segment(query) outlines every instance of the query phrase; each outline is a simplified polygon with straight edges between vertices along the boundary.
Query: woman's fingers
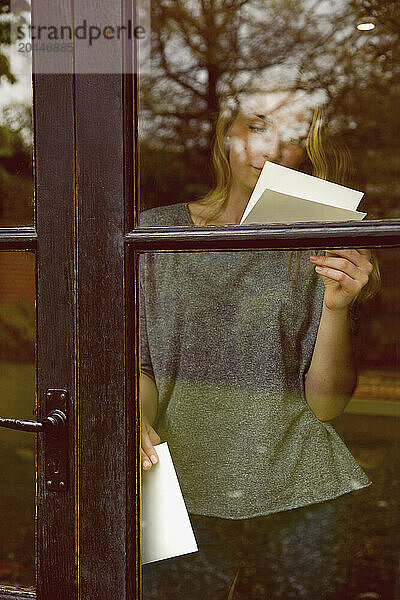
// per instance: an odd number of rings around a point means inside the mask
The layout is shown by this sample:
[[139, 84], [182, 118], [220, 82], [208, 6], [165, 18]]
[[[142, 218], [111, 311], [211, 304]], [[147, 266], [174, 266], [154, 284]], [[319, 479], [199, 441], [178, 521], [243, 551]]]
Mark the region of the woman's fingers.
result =
[[[367, 249], [358, 250], [354, 249], [337, 250], [333, 251], [328, 251], [326, 256], [318, 256], [312, 255], [310, 258], [311, 262], [325, 269], [335, 269], [349, 276], [359, 284], [362, 288], [367, 283], [373, 267], [370, 261], [371, 252]], [[317, 271], [322, 274], [329, 276], [327, 271]], [[335, 278], [336, 281], [342, 281], [339, 279]], [[328, 271], [331, 275], [332, 271]]]
[[315, 266], [315, 270], [321, 275], [325, 288], [324, 302], [327, 307], [332, 310], [336, 310], [345, 308], [357, 297], [364, 286], [368, 283], [373, 267], [371, 260], [371, 251], [367, 249], [335, 249], [327, 252], [324, 256], [311, 255], [310, 260]]
[[145, 452], [144, 452], [141, 447], [140, 452], [141, 456], [141, 460], [142, 468], [145, 470], [147, 470], [151, 468], [152, 464], [149, 458]]
[[353, 278], [343, 271], [327, 267], [323, 267], [317, 266], [316, 268], [317, 272], [331, 280], [335, 281], [340, 284], [341, 287], [346, 294], [353, 296], [357, 295], [360, 291], [364, 284], [363, 284], [357, 279]]
[[341, 249], [327, 250], [326, 253], [327, 256], [336, 256], [338, 255], [343, 257], [354, 263], [356, 266], [361, 267], [370, 260], [371, 256], [371, 249], [360, 249], [350, 248], [348, 249]]
[[328, 268], [337, 270], [342, 272], [346, 274], [351, 278], [356, 279], [359, 269], [354, 263], [349, 261], [347, 258], [328, 256], [311, 256], [310, 259], [314, 264], [326, 269]]
[[369, 276], [373, 270], [373, 266], [371, 262], [371, 258], [372, 254], [370, 249], [337, 249], [326, 251], [326, 257], [330, 257], [341, 256], [345, 260], [347, 260], [356, 266], [360, 271], [365, 273]]
[[158, 435], [151, 426], [144, 423], [142, 423], [141, 448], [141, 461], [143, 469], [147, 470], [151, 468], [152, 464], [156, 464], [158, 462], [158, 458], [157, 453], [153, 445], [159, 443], [160, 439]]

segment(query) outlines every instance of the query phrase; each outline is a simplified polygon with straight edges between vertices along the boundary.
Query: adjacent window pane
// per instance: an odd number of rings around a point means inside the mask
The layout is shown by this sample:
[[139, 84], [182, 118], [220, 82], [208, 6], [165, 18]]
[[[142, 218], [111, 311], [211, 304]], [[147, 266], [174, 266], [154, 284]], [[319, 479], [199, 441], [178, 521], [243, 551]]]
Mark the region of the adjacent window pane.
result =
[[[143, 565], [143, 599], [227, 597], [234, 587], [238, 598], [333, 598], [395, 598], [400, 574], [398, 559], [399, 451], [400, 378], [398, 343], [400, 337], [399, 296], [400, 250], [396, 248], [376, 251], [382, 279], [382, 289], [352, 312], [352, 333], [360, 382], [344, 413], [328, 421], [319, 420], [309, 404], [304, 385], [318, 331], [325, 290], [322, 280], [309, 265], [310, 251], [155, 252], [143, 253], [140, 259], [141, 293], [141, 385], [142, 415], [156, 433], [146, 428], [154, 440], [168, 443], [200, 551]], [[143, 473], [144, 487], [157, 475], [158, 465]], [[160, 513], [154, 509], [145, 524], [147, 529], [158, 522]], [[171, 513], [175, 534], [169, 537], [175, 541], [179, 529]], [[344, 371], [337, 374], [339, 386]], [[371, 281], [379, 274], [375, 267]]]
[[[229, 160], [233, 176], [239, 176], [240, 152], [244, 166], [241, 183], [251, 191], [263, 160], [267, 159], [366, 192], [359, 208], [371, 218], [399, 218], [399, 142], [395, 132], [399, 130], [399, 7], [397, 2], [359, 2], [327, 0], [321, 2], [252, 0], [245, 2], [202, 2], [178, 3], [168, 0], [161, 3], [152, 3], [152, 68], [145, 71], [140, 78], [139, 138], [140, 142], [140, 205], [142, 210], [155, 206], [192, 202], [204, 197], [217, 183], [210, 159], [218, 115], [224, 112], [217, 129], [218, 192], [213, 198], [217, 204], [222, 201], [231, 180], [227, 170], [226, 156]], [[228, 130], [236, 117], [238, 106], [246, 113], [246, 135]], [[267, 117], [267, 123], [261, 124], [255, 114]]]
[[[25, 252], [0, 252], [0, 416], [8, 418], [17, 418], [36, 421], [35, 408], [35, 292], [34, 254]], [[0, 585], [15, 585], [29, 587], [35, 586], [35, 471], [36, 439], [34, 434], [0, 428], [0, 469], [2, 482], [0, 488]]]
[[32, 225], [34, 218], [33, 143], [32, 110], [32, 54], [29, 40], [18, 41], [17, 34], [18, 25], [23, 24], [26, 30], [30, 21], [30, 1], [11, 1], [1, 3], [0, 10], [0, 157], [0, 227]]

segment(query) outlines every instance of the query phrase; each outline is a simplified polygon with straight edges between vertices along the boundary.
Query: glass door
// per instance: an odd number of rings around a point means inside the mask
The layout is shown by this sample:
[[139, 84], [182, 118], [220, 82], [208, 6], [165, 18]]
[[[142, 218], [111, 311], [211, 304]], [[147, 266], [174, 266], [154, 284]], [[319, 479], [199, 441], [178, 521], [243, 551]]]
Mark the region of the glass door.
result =
[[[152, 6], [152, 62], [137, 80], [139, 165], [137, 181], [141, 225], [126, 236], [135, 260], [140, 260], [141, 359], [136, 366], [143, 380], [142, 398], [154, 397], [153, 412], [143, 408], [142, 430], [149, 431], [154, 444], [168, 442], [200, 551], [143, 565], [143, 599], [200, 597], [237, 598], [317, 598], [320, 583], [331, 578], [330, 598], [397, 598], [399, 570], [397, 451], [398, 446], [399, 310], [398, 283], [399, 209], [398, 145], [391, 132], [397, 129], [399, 12], [394, 3], [354, 2], [195, 2], [187, 4], [166, 1]], [[287, 400], [286, 411], [276, 412], [278, 399], [287, 398], [281, 379], [301, 370], [297, 362], [307, 359], [306, 344], [300, 343], [303, 323], [297, 311], [298, 298], [288, 288], [296, 255], [363, 247], [373, 248], [380, 268], [381, 290], [350, 315], [358, 382], [343, 413], [314, 423], [314, 434], [303, 433], [303, 456], [286, 442], [299, 424], [293, 420], [281, 445], [271, 443], [269, 427], [278, 413], [282, 431], [288, 414], [299, 401], [307, 417], [314, 418], [299, 389]], [[368, 213], [363, 221], [304, 219], [275, 219], [240, 225], [235, 210], [225, 219], [231, 185], [254, 187], [265, 161], [365, 192], [359, 210]], [[302, 486], [317, 508], [302, 522], [283, 500]], [[347, 466], [333, 467], [342, 439], [353, 457], [354, 476], [344, 481]], [[335, 470], [336, 488], [327, 497], [338, 499], [318, 512], [318, 496]], [[317, 429], [338, 445], [324, 460], [318, 445], [311, 450]], [[293, 477], [305, 456], [310, 464], [321, 459], [314, 484], [307, 473]], [[273, 407], [255, 427], [248, 427], [251, 410], [257, 414], [265, 401]], [[287, 459], [275, 473], [267, 469], [281, 452]], [[157, 477], [148, 454], [143, 476]], [[254, 515], [258, 512], [270, 520], [266, 531]], [[264, 493], [271, 486], [276, 495], [266, 507]], [[269, 375], [268, 365], [274, 350], [275, 371]], [[270, 315], [279, 306], [279, 327]], [[259, 356], [266, 356], [265, 369], [257, 368]], [[278, 267], [287, 275], [278, 286]], [[359, 482], [360, 469], [372, 484]], [[267, 276], [272, 281], [268, 290], [262, 286]], [[259, 424], [259, 440], [250, 434]], [[266, 342], [259, 341], [260, 329]]]

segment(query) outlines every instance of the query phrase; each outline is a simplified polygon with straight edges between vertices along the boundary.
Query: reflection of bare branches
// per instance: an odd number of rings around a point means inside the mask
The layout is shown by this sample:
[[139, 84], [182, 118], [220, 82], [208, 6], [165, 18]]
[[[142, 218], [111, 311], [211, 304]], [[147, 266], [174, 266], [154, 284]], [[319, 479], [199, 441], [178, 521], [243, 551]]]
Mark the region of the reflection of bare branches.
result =
[[362, 4], [365, 14], [370, 16], [376, 19], [376, 21], [395, 33], [400, 34], [400, 16], [398, 2], [397, 0], [363, 0]]
[[183, 87], [200, 97], [204, 97], [203, 93], [186, 80], [188, 73], [187, 71], [173, 72], [170, 67], [166, 58], [165, 45], [161, 37], [157, 37], [158, 45], [161, 64], [165, 72], [165, 75], [171, 80], [176, 82]]
[[167, 25], [167, 30], [171, 25], [173, 23], [179, 23], [179, 31], [183, 34], [183, 38], [188, 47], [194, 52], [197, 53], [198, 47], [193, 44], [194, 34], [195, 33], [201, 34], [200, 22], [193, 18], [192, 14], [191, 14], [180, 0], [176, 0], [173, 5], [166, 6], [161, 3], [159, 7], [162, 12], [162, 18]]
[[[337, 97], [341, 88], [349, 84], [356, 85], [349, 65], [352, 60], [359, 63], [365, 62], [365, 51], [360, 52], [364, 40], [355, 37], [355, 10], [350, 0], [328, 5], [326, 10], [322, 10], [319, 0], [276, 0], [269, 2], [262, 0], [161, 0], [153, 5], [153, 76], [142, 79], [141, 101], [143, 107], [159, 118], [157, 132], [163, 122], [163, 135], [180, 146], [186, 142], [179, 138], [183, 133], [201, 146], [210, 141], [219, 103], [220, 97], [238, 93], [247, 87], [257, 88], [258, 78], [269, 68], [290, 60], [300, 67], [297, 79], [292, 85], [303, 90], [324, 89], [327, 98], [336, 98], [337, 103], [342, 102]], [[358, 77], [370, 77], [371, 67], [363, 67]], [[375, 5], [379, 0], [367, 0]], [[283, 80], [282, 89], [288, 84]]]
[[[265, 3], [257, 0], [195, 0], [186, 2], [162, 0], [154, 6], [153, 30], [154, 52], [157, 79], [149, 80], [149, 86], [142, 90], [142, 105], [166, 120], [165, 126], [174, 128], [178, 135], [177, 119], [185, 120], [185, 129], [189, 132], [188, 119], [208, 121], [211, 126], [215, 120], [221, 95], [236, 94], [243, 89], [243, 85], [266, 68], [280, 63], [288, 56], [295, 55], [311, 36], [309, 29], [310, 24], [299, 26], [290, 20], [290, 12], [294, 6], [293, 0], [285, 0], [271, 4], [266, 13]], [[208, 131], [208, 140], [212, 134], [212, 127], [207, 127], [202, 131]], [[205, 133], [198, 135], [199, 143], [203, 143]], [[308, 12], [305, 17], [310, 21]]]
[[[350, 149], [355, 168], [349, 185], [358, 189], [367, 189], [366, 203], [373, 197], [373, 211], [379, 218], [391, 212], [397, 217], [399, 209], [398, 167], [396, 160], [398, 141], [393, 132], [400, 130], [400, 114], [398, 110], [400, 73], [398, 59], [400, 39], [400, 18], [397, 0], [346, 0], [323, 2], [315, 0], [160, 0], [152, 4], [152, 72], [141, 77], [140, 104], [142, 110], [141, 123], [141, 139], [152, 164], [158, 156], [160, 167], [156, 174], [162, 182], [157, 193], [163, 194], [160, 204], [178, 200], [177, 186], [173, 184], [174, 198], [169, 197], [167, 181], [171, 180], [169, 159], [183, 181], [189, 180], [188, 189], [178, 197], [183, 200], [191, 196], [194, 188], [202, 190], [211, 183], [205, 169], [220, 99], [250, 90], [272, 90], [271, 75], [280, 71], [280, 66], [286, 64], [296, 65], [292, 76], [283, 75], [273, 88], [274, 93], [281, 94], [291, 88], [312, 93], [318, 102], [323, 102], [326, 119], [325, 132], [336, 148], [342, 144]], [[363, 34], [356, 29], [356, 22], [369, 16], [374, 18], [377, 26], [372, 34]], [[149, 182], [154, 180], [154, 172], [149, 169]], [[365, 203], [364, 209], [372, 213], [372, 207]], [[148, 197], [153, 196], [150, 182]]]

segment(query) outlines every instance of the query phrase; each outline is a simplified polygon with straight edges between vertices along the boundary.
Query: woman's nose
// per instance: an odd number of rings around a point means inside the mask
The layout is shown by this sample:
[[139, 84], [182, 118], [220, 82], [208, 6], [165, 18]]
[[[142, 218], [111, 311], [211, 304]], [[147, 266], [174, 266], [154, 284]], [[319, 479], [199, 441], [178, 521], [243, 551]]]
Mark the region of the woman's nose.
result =
[[263, 154], [266, 160], [273, 160], [279, 157], [280, 149], [280, 142], [278, 134], [271, 137], [266, 141]]

